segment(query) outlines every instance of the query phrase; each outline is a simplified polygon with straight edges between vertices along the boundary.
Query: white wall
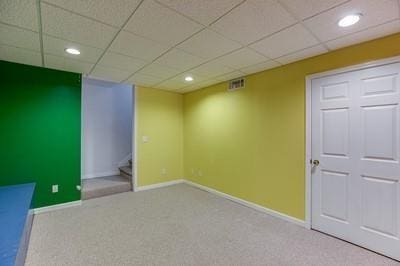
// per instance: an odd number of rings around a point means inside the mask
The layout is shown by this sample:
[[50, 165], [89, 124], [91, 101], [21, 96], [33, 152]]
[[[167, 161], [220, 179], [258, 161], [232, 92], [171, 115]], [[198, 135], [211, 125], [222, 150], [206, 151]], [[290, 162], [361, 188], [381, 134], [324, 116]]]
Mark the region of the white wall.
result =
[[132, 111], [133, 99], [132, 85], [121, 84], [84, 78], [82, 84], [82, 128], [83, 132], [82, 139], [82, 178], [89, 178], [103, 176], [113, 175], [118, 173], [118, 168], [120, 163], [126, 163], [129, 157], [132, 153], [132, 122], [133, 118]]

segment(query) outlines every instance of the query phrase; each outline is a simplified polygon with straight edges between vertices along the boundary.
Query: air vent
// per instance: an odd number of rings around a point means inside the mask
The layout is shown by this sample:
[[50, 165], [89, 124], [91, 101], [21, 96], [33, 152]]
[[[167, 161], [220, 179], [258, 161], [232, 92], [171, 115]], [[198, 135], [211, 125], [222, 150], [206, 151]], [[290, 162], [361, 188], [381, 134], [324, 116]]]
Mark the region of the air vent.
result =
[[227, 90], [231, 91], [244, 88], [245, 86], [245, 79], [243, 78], [238, 78], [240, 79], [231, 80], [229, 83], [229, 89]]

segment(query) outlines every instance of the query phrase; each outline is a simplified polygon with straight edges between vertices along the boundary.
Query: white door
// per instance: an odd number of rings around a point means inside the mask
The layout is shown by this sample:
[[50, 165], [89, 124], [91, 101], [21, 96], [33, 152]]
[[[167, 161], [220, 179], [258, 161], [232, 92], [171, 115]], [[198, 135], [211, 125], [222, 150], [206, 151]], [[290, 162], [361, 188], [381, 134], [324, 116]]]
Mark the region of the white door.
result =
[[400, 261], [400, 157], [400, 62], [386, 65], [324, 77], [312, 80], [312, 157], [315, 164], [312, 171], [312, 228], [332, 235], [391, 257]]

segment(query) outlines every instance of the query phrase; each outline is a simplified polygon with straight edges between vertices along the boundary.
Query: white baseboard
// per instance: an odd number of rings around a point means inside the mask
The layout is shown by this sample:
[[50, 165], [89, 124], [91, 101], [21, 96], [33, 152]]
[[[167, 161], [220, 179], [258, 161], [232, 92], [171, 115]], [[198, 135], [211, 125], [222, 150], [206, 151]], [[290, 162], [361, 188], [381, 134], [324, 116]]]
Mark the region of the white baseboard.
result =
[[52, 211], [62, 209], [71, 207], [80, 206], [82, 203], [81, 199], [77, 201], [74, 201], [65, 203], [48, 206], [44, 207], [38, 208], [33, 209], [33, 213], [36, 214], [38, 214]]
[[[259, 205], [230, 195], [219, 191], [215, 189], [207, 187], [191, 181], [182, 179], [179, 179], [171, 181], [142, 186], [136, 188], [136, 192], [148, 190], [165, 187], [178, 184], [184, 183], [219, 196], [253, 209], [298, 225], [303, 227], [307, 227], [306, 222], [302, 220]], [[70, 207], [79, 206], [83, 203], [80, 199], [79, 201], [76, 201], [65, 203], [49, 206], [34, 209], [34, 214], [37, 214], [57, 210]]]
[[98, 173], [88, 174], [82, 176], [82, 179], [88, 179], [100, 177], [105, 177], [109, 176], [118, 175], [120, 174], [119, 170], [112, 170], [114, 171], [102, 172]]
[[184, 180], [182, 179], [176, 179], [178, 180], [174, 180], [166, 182], [158, 183], [150, 185], [136, 187], [136, 188], [135, 192], [148, 190], [153, 189], [160, 188], [173, 185], [179, 184], [184, 182]]
[[307, 227], [305, 221], [299, 219], [279, 212], [262, 206], [242, 199], [235, 197], [225, 193], [219, 191], [193, 182], [188, 180], [183, 180], [183, 183], [196, 187], [200, 189], [230, 200], [245, 206], [256, 210], [270, 215], [284, 220], [298, 225], [303, 227]]

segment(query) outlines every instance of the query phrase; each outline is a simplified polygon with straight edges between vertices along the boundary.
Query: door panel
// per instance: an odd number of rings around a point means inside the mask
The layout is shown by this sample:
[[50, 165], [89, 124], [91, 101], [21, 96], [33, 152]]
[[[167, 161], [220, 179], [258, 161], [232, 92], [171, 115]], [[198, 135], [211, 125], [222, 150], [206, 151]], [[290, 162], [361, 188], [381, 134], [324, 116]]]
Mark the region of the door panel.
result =
[[361, 227], [366, 230], [369, 230], [377, 234], [381, 234], [385, 237], [398, 237], [397, 218], [397, 197], [396, 192], [397, 180], [384, 179], [378, 177], [362, 176], [362, 208]]
[[323, 86], [322, 87], [321, 99], [322, 101], [339, 100], [347, 99], [348, 97], [349, 86], [348, 82], [341, 82], [343, 83], [339, 83], [327, 84]]
[[361, 111], [362, 121], [362, 137], [363, 153], [362, 158], [369, 160], [397, 161], [398, 156], [397, 145], [397, 121], [398, 105], [382, 105], [380, 106], [374, 106], [362, 107]]
[[322, 129], [322, 137], [321, 135], [322, 143], [322, 154], [325, 155], [341, 156], [344, 157], [348, 156], [349, 126], [348, 128], [349, 120], [349, 112], [348, 108], [334, 108], [336, 109], [322, 110], [322, 119], [321, 123]]
[[400, 84], [400, 62], [331, 76], [312, 80], [312, 157], [321, 163], [312, 169], [312, 228], [319, 230], [400, 260], [400, 165], [399, 161], [400, 143]]
[[326, 217], [344, 223], [348, 223], [348, 173], [335, 172], [325, 170], [321, 172], [321, 178], [322, 182], [321, 187], [321, 214]]
[[375, 76], [373, 75], [369, 77], [362, 80], [362, 85], [361, 90], [363, 98], [364, 97], [371, 97], [390, 94], [394, 94], [397, 93], [397, 89], [396, 85], [397, 79], [397, 72], [381, 76]]

